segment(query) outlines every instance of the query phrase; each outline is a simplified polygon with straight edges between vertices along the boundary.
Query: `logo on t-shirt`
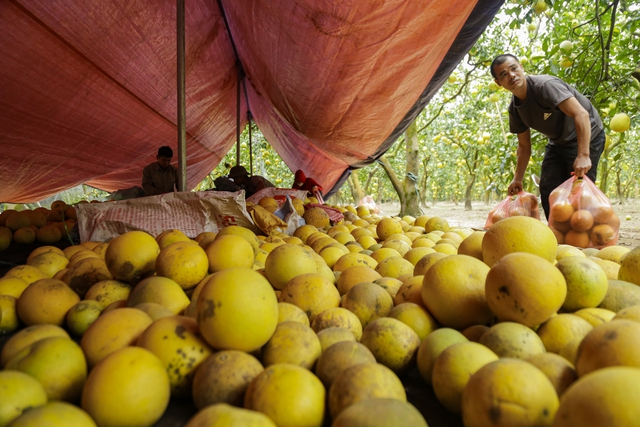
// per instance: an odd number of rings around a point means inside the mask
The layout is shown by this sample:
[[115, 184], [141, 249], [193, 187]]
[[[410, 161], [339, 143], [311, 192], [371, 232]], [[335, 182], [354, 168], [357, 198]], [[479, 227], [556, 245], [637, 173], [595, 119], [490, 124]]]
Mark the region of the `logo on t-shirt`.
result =
[[544, 120], [547, 120], [552, 114], [553, 113], [544, 113]]

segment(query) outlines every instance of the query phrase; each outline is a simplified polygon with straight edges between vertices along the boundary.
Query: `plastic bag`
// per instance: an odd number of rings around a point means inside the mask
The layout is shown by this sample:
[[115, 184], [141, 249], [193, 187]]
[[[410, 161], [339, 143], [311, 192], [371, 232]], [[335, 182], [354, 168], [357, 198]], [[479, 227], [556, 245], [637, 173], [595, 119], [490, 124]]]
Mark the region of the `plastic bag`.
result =
[[539, 220], [540, 219], [539, 206], [537, 196], [531, 193], [522, 191], [515, 195], [507, 197], [502, 201], [493, 209], [489, 212], [484, 228], [487, 229], [500, 220], [512, 216], [529, 216]]
[[567, 244], [581, 248], [600, 248], [617, 244], [620, 221], [618, 217], [614, 212], [610, 202], [604, 193], [585, 175], [581, 180], [573, 176], [552, 191], [549, 197], [550, 209], [549, 226], [556, 236], [559, 244]]
[[364, 197], [358, 202], [357, 206], [363, 206], [367, 207], [372, 214], [379, 214], [380, 212], [380, 206], [377, 204], [372, 196], [368, 195]]

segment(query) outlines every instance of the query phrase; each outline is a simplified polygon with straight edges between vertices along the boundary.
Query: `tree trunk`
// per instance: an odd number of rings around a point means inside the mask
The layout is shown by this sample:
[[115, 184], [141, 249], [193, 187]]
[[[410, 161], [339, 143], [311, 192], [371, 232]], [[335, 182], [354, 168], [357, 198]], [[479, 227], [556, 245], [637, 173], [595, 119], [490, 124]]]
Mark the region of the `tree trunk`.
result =
[[466, 185], [465, 194], [465, 210], [472, 210], [472, 203], [471, 199], [473, 187], [475, 183], [476, 178], [476, 174], [470, 174]]
[[360, 184], [357, 174], [355, 173], [351, 173], [347, 181], [349, 184], [351, 189], [351, 193], [354, 200], [354, 206], [364, 197], [364, 193]]
[[418, 182], [420, 163], [419, 148], [419, 141], [417, 133], [417, 127], [415, 121], [406, 129], [405, 134], [406, 162], [405, 170], [406, 169], [403, 185], [403, 190], [404, 196], [401, 203], [401, 216], [408, 215], [416, 217], [422, 214], [419, 204]]
[[[390, 163], [386, 157], [383, 156], [378, 159], [379, 164], [383, 167], [394, 189], [399, 197], [401, 206], [403, 206], [404, 200], [404, 195], [401, 182], [398, 178]], [[401, 216], [402, 212], [397, 215]]]

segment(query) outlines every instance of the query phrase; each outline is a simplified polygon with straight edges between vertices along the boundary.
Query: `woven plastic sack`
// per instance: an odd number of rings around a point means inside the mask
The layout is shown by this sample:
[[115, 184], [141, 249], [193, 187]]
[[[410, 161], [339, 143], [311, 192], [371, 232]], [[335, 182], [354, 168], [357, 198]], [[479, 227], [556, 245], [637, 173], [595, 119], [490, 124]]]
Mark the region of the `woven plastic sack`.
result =
[[484, 228], [487, 229], [500, 220], [512, 216], [529, 216], [539, 220], [540, 219], [539, 206], [537, 196], [531, 193], [522, 191], [517, 194], [512, 196], [508, 196], [492, 209], [488, 215]]
[[550, 209], [549, 226], [555, 234], [559, 244], [567, 244], [581, 248], [600, 248], [617, 244], [620, 220], [615, 213], [609, 200], [603, 192], [586, 176], [580, 179], [573, 176], [552, 191], [549, 197]]

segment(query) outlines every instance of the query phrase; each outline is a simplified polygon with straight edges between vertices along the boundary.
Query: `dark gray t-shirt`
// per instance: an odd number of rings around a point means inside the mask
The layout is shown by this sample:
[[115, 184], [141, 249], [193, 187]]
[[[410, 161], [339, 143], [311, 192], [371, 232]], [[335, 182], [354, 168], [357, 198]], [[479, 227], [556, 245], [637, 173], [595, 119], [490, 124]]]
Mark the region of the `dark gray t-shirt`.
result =
[[598, 112], [588, 99], [572, 87], [557, 77], [546, 75], [536, 75], [534, 76], [526, 76], [527, 88], [527, 97], [523, 104], [514, 95], [509, 106], [510, 126], [510, 132], [517, 134], [524, 132], [530, 128], [537, 130], [549, 138], [550, 143], [558, 145], [577, 141], [577, 137], [574, 119], [567, 116], [558, 108], [558, 104], [571, 97], [575, 97], [589, 114], [591, 126], [591, 141], [602, 131], [603, 125]]

